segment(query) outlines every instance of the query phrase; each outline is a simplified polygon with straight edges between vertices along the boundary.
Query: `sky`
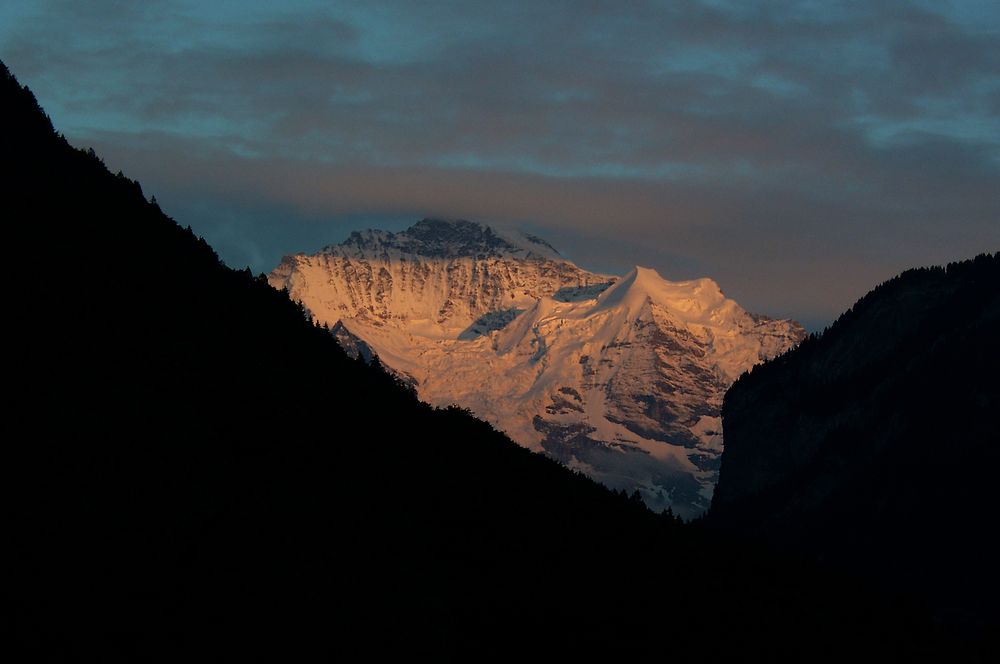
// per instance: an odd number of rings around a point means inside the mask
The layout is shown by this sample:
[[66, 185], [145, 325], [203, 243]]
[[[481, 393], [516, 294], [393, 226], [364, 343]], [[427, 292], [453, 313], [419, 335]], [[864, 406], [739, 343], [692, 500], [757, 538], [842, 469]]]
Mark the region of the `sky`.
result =
[[230, 266], [268, 272], [287, 253], [315, 251], [361, 228], [403, 229], [422, 217], [465, 218], [537, 232], [585, 269], [622, 274], [636, 264], [654, 268], [669, 280], [712, 276], [729, 296], [754, 312], [797, 319], [819, 330], [876, 284], [909, 267], [942, 263], [1000, 249], [1000, 1], [882, 1], [498, 2], [345, 2], [4, 0], [0, 7], [0, 59], [33, 91], [60, 131], [76, 146], [94, 148], [111, 168], [139, 181], [170, 215], [206, 238]]

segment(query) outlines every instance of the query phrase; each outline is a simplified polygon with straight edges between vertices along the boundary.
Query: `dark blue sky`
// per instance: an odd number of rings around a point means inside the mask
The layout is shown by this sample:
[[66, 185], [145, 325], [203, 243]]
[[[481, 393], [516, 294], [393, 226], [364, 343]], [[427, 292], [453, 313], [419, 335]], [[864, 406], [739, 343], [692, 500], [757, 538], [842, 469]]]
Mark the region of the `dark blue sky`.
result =
[[139, 180], [172, 216], [205, 236], [231, 265], [268, 271], [284, 253], [315, 250], [361, 227], [403, 228], [421, 216], [463, 217], [525, 228], [545, 236], [583, 267], [620, 273], [636, 263], [657, 268], [666, 278], [713, 277], [742, 304], [761, 313], [796, 317], [812, 327], [822, 326], [876, 283], [909, 266], [940, 263], [1000, 247], [1000, 4], [994, 0], [942, 2], [456, 2], [99, 2], [6, 0], [0, 7], [0, 58], [33, 90], [60, 130], [76, 145], [94, 147], [111, 167]]

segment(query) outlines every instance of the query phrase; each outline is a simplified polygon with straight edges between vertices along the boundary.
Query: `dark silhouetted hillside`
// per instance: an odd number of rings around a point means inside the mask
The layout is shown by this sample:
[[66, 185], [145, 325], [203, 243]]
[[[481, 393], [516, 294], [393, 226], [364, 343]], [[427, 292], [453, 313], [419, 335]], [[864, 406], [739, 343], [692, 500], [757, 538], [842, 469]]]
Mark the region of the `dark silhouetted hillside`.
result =
[[4, 590], [12, 618], [13, 642], [37, 660], [373, 661], [386, 654], [413, 659], [449, 660], [610, 658], [808, 660], [837, 659], [862, 650], [887, 659], [936, 647], [917, 617], [848, 581], [733, 548], [645, 508], [516, 445], [462, 411], [429, 409], [382, 371], [345, 356], [329, 333], [308, 322], [301, 308], [248, 272], [226, 268], [209, 246], [146, 200], [137, 182], [110, 173], [95, 154], [73, 149], [56, 133], [27, 90], [3, 68], [0, 78], [7, 343], [4, 374], [11, 396], [5, 405], [6, 551]]
[[910, 270], [871, 291], [820, 337], [807, 339], [799, 348], [742, 376], [727, 394], [723, 412], [726, 443], [720, 479], [713, 502], [711, 521], [723, 528], [748, 533], [784, 549], [803, 552], [914, 594], [930, 604], [939, 620], [986, 632], [999, 627], [997, 606], [1000, 550], [996, 536], [1000, 445], [1000, 254], [985, 255], [941, 268]]

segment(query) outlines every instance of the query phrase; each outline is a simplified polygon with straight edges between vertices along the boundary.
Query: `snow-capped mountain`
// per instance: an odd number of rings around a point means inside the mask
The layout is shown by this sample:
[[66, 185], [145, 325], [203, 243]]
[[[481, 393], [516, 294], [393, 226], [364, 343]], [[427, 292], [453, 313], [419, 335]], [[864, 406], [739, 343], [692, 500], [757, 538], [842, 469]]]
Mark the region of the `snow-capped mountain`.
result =
[[545, 240], [466, 221], [424, 220], [399, 233], [372, 230], [354, 233], [345, 241], [314, 254], [287, 256], [270, 275], [270, 282], [304, 304], [316, 319], [328, 323], [349, 352], [375, 352], [382, 362], [414, 385], [420, 398], [435, 405], [459, 404], [501, 429], [522, 445], [544, 452], [614, 488], [637, 489], [654, 510], [670, 506], [685, 517], [698, 514], [710, 504], [722, 448], [720, 409], [725, 390], [744, 370], [795, 345], [806, 333], [797, 323], [748, 314], [710, 279], [669, 283], [651, 269], [636, 267], [622, 278], [588, 272], [565, 260]]

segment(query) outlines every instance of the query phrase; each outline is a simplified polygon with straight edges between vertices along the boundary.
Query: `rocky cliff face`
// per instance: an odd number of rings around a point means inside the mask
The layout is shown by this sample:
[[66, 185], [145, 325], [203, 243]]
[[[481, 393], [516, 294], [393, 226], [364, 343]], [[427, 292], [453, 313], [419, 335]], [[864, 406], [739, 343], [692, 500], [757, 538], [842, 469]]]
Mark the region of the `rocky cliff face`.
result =
[[668, 283], [653, 270], [638, 267], [623, 277], [594, 274], [569, 263], [540, 238], [500, 232], [476, 223], [423, 220], [404, 232], [365, 231], [313, 255], [287, 256], [269, 277], [273, 286], [286, 288], [319, 319], [369, 346], [385, 364], [415, 386], [421, 398], [435, 405], [459, 404], [497, 426], [525, 446], [550, 455], [612, 487], [638, 491], [656, 509], [669, 507], [689, 517], [706, 510], [714, 487], [722, 445], [719, 413], [726, 388], [746, 369], [793, 346], [805, 334], [797, 324], [751, 315], [725, 296], [711, 279]]
[[354, 233], [343, 243], [325, 248], [312, 257], [300, 254], [286, 257], [270, 276], [273, 285], [286, 288], [323, 320], [355, 319], [375, 326], [402, 325], [423, 335], [443, 338], [474, 337], [497, 326], [545, 295], [572, 294], [582, 287], [608, 283], [610, 277], [592, 274], [564, 260], [547, 244], [534, 237], [505, 238], [486, 226], [472, 223], [425, 220], [398, 234], [375, 230]]

